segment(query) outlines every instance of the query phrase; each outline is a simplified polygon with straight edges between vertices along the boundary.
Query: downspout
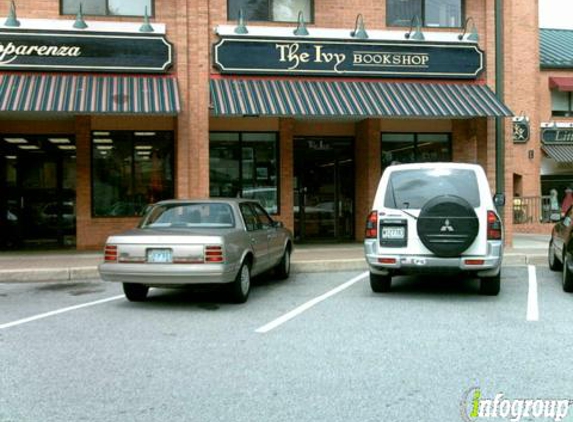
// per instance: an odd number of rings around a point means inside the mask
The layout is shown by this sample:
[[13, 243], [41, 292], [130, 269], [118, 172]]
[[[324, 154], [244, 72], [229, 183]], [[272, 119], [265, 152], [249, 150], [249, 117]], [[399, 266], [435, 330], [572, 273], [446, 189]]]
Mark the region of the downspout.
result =
[[[503, 103], [504, 95], [504, 69], [503, 24], [503, 0], [495, 0], [495, 73], [496, 77], [495, 86], [495, 91], [498, 99]], [[496, 153], [496, 192], [501, 193], [505, 192], [505, 138], [504, 117], [497, 116], [495, 121], [496, 131], [495, 145]], [[500, 207], [499, 211], [503, 219], [504, 208]]]

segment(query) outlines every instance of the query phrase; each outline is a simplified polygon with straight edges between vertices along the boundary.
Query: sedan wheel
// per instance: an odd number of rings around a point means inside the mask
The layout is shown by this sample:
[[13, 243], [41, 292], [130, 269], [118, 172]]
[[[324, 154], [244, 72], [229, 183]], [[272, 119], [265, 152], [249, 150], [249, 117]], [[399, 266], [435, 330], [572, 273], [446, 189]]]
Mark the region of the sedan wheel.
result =
[[561, 262], [557, 259], [552, 239], [549, 244], [548, 251], [548, 260], [549, 268], [553, 271], [559, 271], [561, 270], [563, 266]]
[[569, 268], [569, 263], [571, 258], [569, 253], [565, 253], [563, 265], [562, 278], [562, 287], [565, 292], [573, 292], [573, 274]]
[[123, 287], [124, 293], [127, 299], [133, 302], [138, 302], [145, 301], [150, 287], [141, 284], [133, 283], [123, 283]]
[[290, 271], [290, 248], [286, 247], [285, 251], [281, 260], [275, 269], [276, 277], [281, 280], [287, 279], [289, 277]]
[[244, 262], [241, 267], [234, 282], [230, 283], [229, 289], [230, 299], [235, 303], [244, 303], [247, 301], [250, 291], [251, 282], [250, 277], [250, 269], [248, 263]]

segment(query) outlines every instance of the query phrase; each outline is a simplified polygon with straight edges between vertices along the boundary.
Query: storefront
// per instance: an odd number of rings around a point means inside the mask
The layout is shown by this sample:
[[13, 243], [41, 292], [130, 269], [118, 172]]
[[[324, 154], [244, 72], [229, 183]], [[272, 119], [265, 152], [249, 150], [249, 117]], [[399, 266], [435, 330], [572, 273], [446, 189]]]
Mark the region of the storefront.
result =
[[99, 245], [100, 241], [92, 243], [90, 239], [120, 227], [133, 225], [146, 205], [161, 199], [172, 198], [175, 193], [175, 118], [180, 108], [176, 80], [168, 71], [172, 64], [172, 45], [165, 39], [165, 25], [155, 25], [151, 34], [140, 32], [141, 25], [117, 23], [111, 33], [107, 23], [90, 22], [88, 29], [74, 29], [70, 22], [26, 19], [25, 24], [15, 27], [4, 27], [0, 33], [0, 178], [0, 230], [3, 248], [42, 248]]
[[511, 116], [511, 111], [497, 99], [481, 78], [484, 67], [484, 54], [475, 41], [459, 40], [457, 34], [424, 33], [424, 40], [405, 39], [403, 31], [371, 31], [362, 39], [340, 29], [311, 28], [303, 37], [281, 27], [249, 27], [246, 33], [238, 34], [235, 26], [219, 26], [216, 31], [218, 39], [213, 48], [213, 61], [216, 71], [211, 74], [210, 165], [210, 183], [212, 196], [238, 195], [259, 198], [266, 206], [267, 210], [293, 228], [297, 241], [345, 241], [361, 239], [364, 216], [368, 211], [380, 176], [385, 167], [396, 162], [460, 161], [477, 162], [492, 169], [495, 157], [488, 153], [494, 142], [488, 132], [488, 117]]

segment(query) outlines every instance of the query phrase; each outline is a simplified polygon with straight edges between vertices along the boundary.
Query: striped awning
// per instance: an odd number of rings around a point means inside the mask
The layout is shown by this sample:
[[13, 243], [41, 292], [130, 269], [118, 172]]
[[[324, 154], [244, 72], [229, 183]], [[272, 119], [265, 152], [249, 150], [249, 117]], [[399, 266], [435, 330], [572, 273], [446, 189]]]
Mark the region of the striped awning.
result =
[[241, 116], [258, 115], [281, 116], [336, 117], [409, 117], [432, 118], [457, 118], [487, 116], [510, 116], [514, 114], [495, 95], [486, 85], [454, 83], [418, 83], [366, 81], [323, 81], [264, 79], [233, 79], [213, 78], [210, 82], [211, 101], [214, 116]]
[[573, 163], [573, 145], [563, 144], [542, 144], [542, 149], [549, 157], [558, 162], [563, 163]]
[[177, 114], [180, 110], [180, 105], [176, 78], [169, 76], [134, 76], [112, 75], [69, 75], [2, 73], [0, 77], [0, 112], [57, 112], [72, 113], [151, 114]]

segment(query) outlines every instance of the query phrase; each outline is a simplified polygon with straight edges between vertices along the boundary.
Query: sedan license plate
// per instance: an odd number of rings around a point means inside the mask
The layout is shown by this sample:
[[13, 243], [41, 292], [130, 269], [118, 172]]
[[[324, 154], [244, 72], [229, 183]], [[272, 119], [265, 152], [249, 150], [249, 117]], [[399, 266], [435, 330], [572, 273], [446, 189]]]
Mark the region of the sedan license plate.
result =
[[404, 239], [405, 235], [405, 227], [397, 226], [385, 226], [387, 227], [382, 227], [382, 231], [381, 238], [384, 239], [390, 240], [397, 239]]
[[151, 249], [147, 251], [147, 263], [172, 263], [172, 249]]

